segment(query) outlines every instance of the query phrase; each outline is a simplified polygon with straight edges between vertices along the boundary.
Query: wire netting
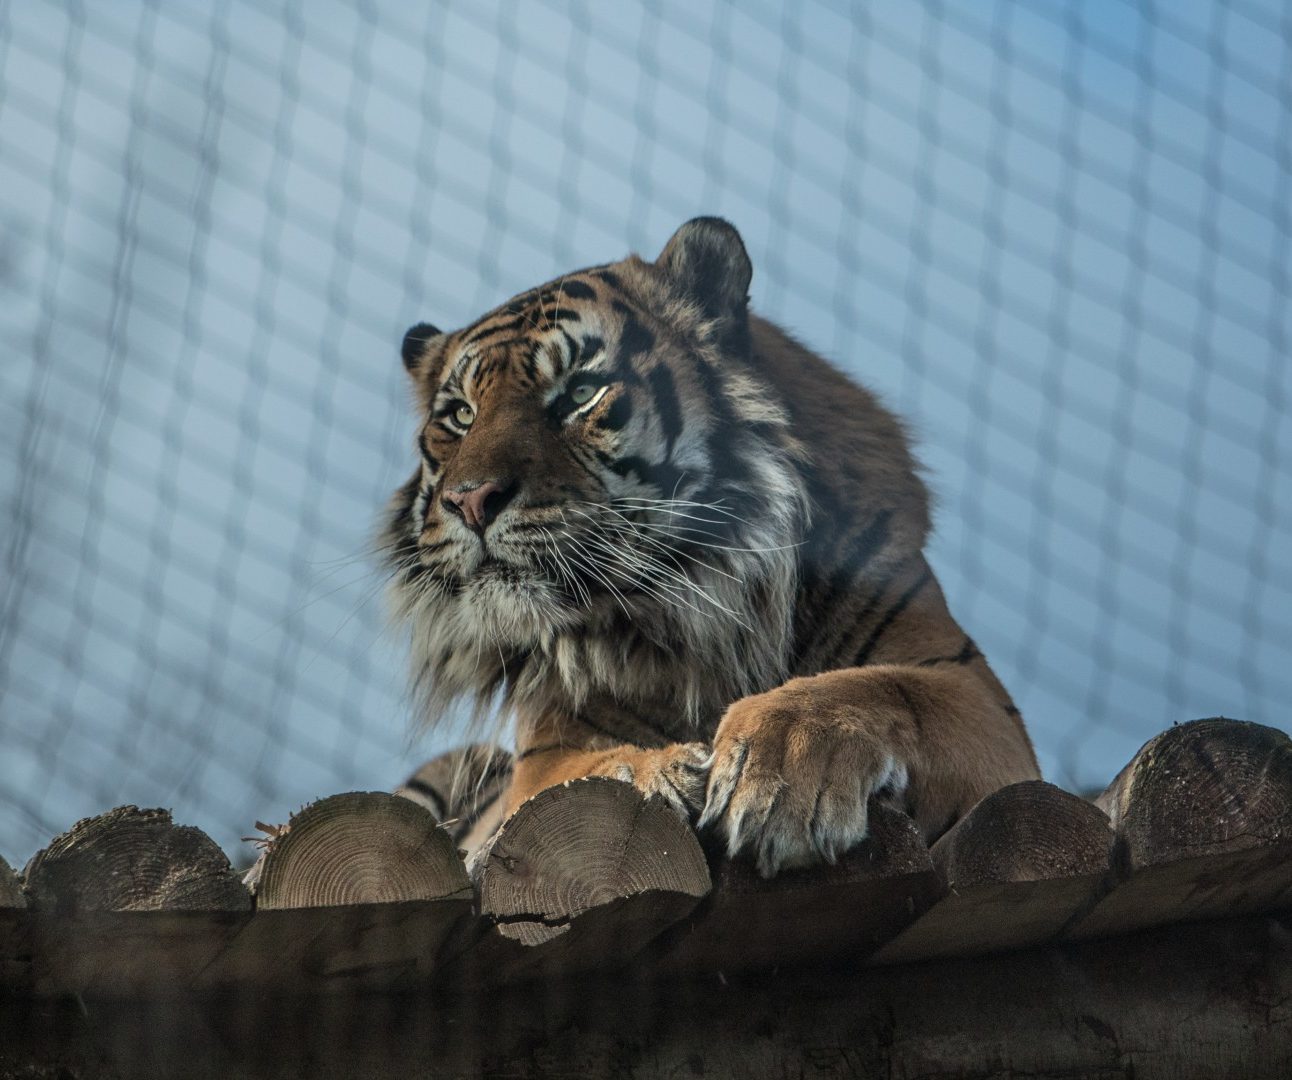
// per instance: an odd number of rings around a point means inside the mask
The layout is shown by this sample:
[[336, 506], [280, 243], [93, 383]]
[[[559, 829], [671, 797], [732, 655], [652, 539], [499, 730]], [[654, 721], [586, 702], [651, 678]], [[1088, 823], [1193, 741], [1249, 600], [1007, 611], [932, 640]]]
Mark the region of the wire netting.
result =
[[123, 802], [169, 806], [232, 850], [254, 820], [280, 821], [301, 802], [342, 789], [388, 787], [447, 737], [412, 738], [401, 661], [362, 555], [380, 504], [412, 467], [412, 423], [397, 342], [413, 321], [458, 325], [530, 284], [635, 250], [651, 257], [683, 219], [721, 213], [741, 228], [755, 263], [754, 305], [876, 389], [913, 423], [940, 507], [932, 559], [957, 613], [1023, 707], [1050, 779], [1082, 789], [1101, 786], [1146, 738], [1172, 721], [1220, 713], [1287, 725], [1292, 599], [1289, 222], [1292, 206], [1292, 8], [1273, 0], [859, 5], [658, 0], [646, 3], [32, 3], [0, 4], [0, 549], [0, 852], [18, 863], [77, 818]]

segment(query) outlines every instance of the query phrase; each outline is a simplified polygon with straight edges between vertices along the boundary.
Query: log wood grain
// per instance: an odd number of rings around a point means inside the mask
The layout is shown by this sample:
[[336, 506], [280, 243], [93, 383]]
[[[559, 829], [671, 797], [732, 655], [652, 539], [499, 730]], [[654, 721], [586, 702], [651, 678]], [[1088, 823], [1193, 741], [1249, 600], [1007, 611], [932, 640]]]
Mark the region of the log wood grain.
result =
[[1042, 780], [1011, 785], [984, 798], [933, 846], [930, 856], [950, 891], [922, 917], [876, 953], [871, 962], [882, 964], [901, 963], [935, 957], [984, 954], [1040, 943], [1058, 936], [1076, 913], [1091, 903], [1106, 879], [1114, 833], [1108, 818], [1099, 808]]
[[327, 797], [302, 809], [269, 842], [254, 873], [256, 914], [199, 974], [196, 981], [201, 986], [269, 985], [300, 991], [338, 993], [372, 987], [396, 990], [422, 985], [437, 971], [447, 943], [457, 938], [472, 915], [473, 895], [463, 862], [451, 838], [427, 809], [410, 800], [385, 792], [351, 792]]
[[426, 809], [409, 800], [382, 792], [351, 792], [331, 796], [304, 807], [266, 846], [255, 881], [256, 907], [260, 911], [282, 908], [324, 907], [470, 897], [470, 885], [462, 860], [448, 834]]
[[653, 938], [691, 912], [710, 887], [709, 870], [694, 832], [661, 800], [646, 798], [631, 785], [604, 777], [590, 777], [540, 791], [513, 814], [478, 859], [481, 915], [493, 925], [470, 953], [469, 964], [482, 977], [493, 979], [550, 976], [594, 968], [611, 970], [632, 960]]
[[221, 849], [199, 829], [174, 824], [168, 811], [125, 806], [79, 822], [29, 861], [24, 874], [31, 911], [26, 929], [31, 953], [31, 979], [36, 992], [127, 994], [144, 985], [184, 985], [213, 958], [250, 913], [252, 900]]
[[1292, 905], [1292, 738], [1276, 729], [1248, 722], [1211, 718], [1174, 726], [1150, 740], [1095, 802], [1108, 813], [1116, 832], [1113, 857], [1114, 886], [1068, 929], [1068, 936], [1078, 938], [1101, 936], [1164, 923], [1266, 911]]
[[713, 868], [715, 888], [693, 917], [659, 940], [647, 959], [653, 968], [667, 973], [714, 974], [802, 965], [856, 965], [923, 913], [944, 891], [925, 845], [907, 814], [876, 801], [870, 805], [870, 836], [833, 865], [786, 872], [764, 880], [749, 862], [716, 857]]
[[181, 911], [245, 911], [251, 909], [251, 897], [239, 881], [223, 851], [207, 835], [194, 827], [174, 825], [169, 811], [127, 805], [78, 822], [30, 860], [24, 872], [25, 886], [33, 910], [55, 914], [158, 910]]

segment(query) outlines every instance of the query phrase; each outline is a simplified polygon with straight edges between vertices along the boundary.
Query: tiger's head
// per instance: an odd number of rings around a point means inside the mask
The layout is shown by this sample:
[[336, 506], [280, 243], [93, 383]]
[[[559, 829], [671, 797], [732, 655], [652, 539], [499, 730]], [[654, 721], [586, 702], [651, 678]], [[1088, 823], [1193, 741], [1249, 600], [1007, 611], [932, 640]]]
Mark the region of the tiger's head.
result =
[[419, 468], [392, 500], [383, 539], [398, 614], [411, 629], [415, 681], [430, 716], [458, 697], [485, 706], [498, 690], [512, 703], [576, 708], [593, 696], [668, 702], [691, 720], [785, 676], [796, 582], [795, 549], [807, 524], [806, 499], [796, 462], [801, 454], [784, 410], [753, 364], [747, 296], [752, 267], [737, 231], [722, 219], [698, 218], [682, 226], [653, 263], [636, 257], [574, 273], [520, 295], [456, 333], [421, 324], [407, 332], [402, 350], [420, 411]]

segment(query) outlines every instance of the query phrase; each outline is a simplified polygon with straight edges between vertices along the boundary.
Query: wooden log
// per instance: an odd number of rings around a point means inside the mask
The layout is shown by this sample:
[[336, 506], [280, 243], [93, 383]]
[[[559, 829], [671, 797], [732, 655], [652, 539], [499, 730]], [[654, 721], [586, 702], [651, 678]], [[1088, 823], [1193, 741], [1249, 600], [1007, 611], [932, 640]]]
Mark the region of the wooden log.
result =
[[199, 829], [174, 824], [167, 810], [122, 806], [97, 817], [82, 820], [31, 859], [25, 870], [25, 886], [32, 911], [28, 923], [32, 981], [37, 993], [130, 993], [135, 987], [160, 983], [183, 985], [214, 956], [250, 912], [251, 900], [221, 849]]
[[869, 811], [869, 837], [832, 866], [784, 872], [771, 880], [761, 878], [748, 861], [720, 859], [715, 863], [713, 893], [688, 921], [660, 940], [651, 951], [650, 962], [659, 971], [691, 974], [722, 973], [778, 967], [856, 965], [926, 911], [945, 891], [923, 841], [907, 814], [873, 801]]
[[29, 947], [26, 930], [26, 900], [19, 877], [6, 861], [0, 856], [0, 990], [25, 987], [30, 981]]
[[1292, 905], [1292, 738], [1275, 728], [1214, 717], [1175, 726], [1150, 740], [1095, 802], [1107, 812], [1116, 831], [1111, 888], [1089, 910], [1076, 918], [1066, 934], [1074, 938], [1090, 938], [1163, 923], [1267, 911]]
[[647, 799], [631, 785], [602, 776], [571, 781], [537, 793], [513, 814], [479, 860], [480, 913], [493, 926], [462, 960], [468, 982], [553, 976], [590, 969], [612, 970], [630, 962], [652, 939], [690, 913], [711, 886], [704, 855], [692, 830], [661, 799]]
[[470, 884], [461, 859], [449, 837], [430, 813], [406, 799], [382, 792], [352, 792], [327, 797], [304, 808], [267, 844], [255, 889], [257, 910], [385, 903], [397, 901], [470, 897]]
[[142, 809], [130, 804], [79, 822], [32, 858], [25, 869], [25, 886], [34, 910], [62, 915], [88, 911], [245, 911], [251, 907], [250, 895], [240, 883], [222, 849], [197, 828], [174, 825], [167, 809]]
[[3, 857], [0, 857], [0, 910], [22, 909], [27, 906], [21, 883], [16, 873]]
[[305, 807], [270, 839], [254, 874], [256, 913], [224, 951], [204, 969], [198, 981], [205, 986], [247, 983], [274, 984], [301, 990], [345, 991], [357, 988], [404, 988], [424, 982], [437, 968], [442, 948], [471, 916], [473, 895], [461, 857], [449, 836], [425, 808], [408, 799], [384, 792], [353, 792], [331, 796]]
[[1121, 938], [842, 973], [807, 972], [656, 982], [592, 975], [542, 985], [522, 984], [464, 996], [368, 994], [361, 998], [259, 993], [256, 988], [212, 997], [180, 993], [117, 1001], [8, 999], [0, 1009], [0, 1077], [102, 1079], [181, 1076], [195, 1080], [273, 1080], [301, 1076], [322, 1080], [403, 1076], [661, 1080], [682, 1077], [858, 1078], [1096, 1080], [1287, 1080], [1292, 1068], [1292, 937], [1285, 919], [1252, 917], [1138, 932]]
[[984, 798], [933, 846], [930, 856], [950, 891], [935, 906], [872, 957], [871, 963], [892, 964], [945, 956], [974, 955], [1017, 948], [1051, 940], [1096, 896], [1107, 874], [1113, 831], [1107, 815], [1086, 801], [1041, 780], [1013, 784]]
[[500, 747], [481, 743], [458, 748], [427, 761], [398, 788], [395, 793], [423, 805], [441, 821], [457, 844], [473, 853], [490, 838], [502, 822], [503, 797], [511, 782], [512, 755]]

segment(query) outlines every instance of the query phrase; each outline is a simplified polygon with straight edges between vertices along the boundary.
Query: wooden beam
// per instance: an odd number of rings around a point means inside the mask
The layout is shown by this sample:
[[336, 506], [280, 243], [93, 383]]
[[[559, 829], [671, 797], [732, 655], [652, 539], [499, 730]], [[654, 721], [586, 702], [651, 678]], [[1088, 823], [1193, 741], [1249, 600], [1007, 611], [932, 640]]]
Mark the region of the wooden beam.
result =
[[26, 988], [30, 980], [30, 947], [27, 930], [26, 909], [27, 905], [19, 877], [4, 859], [0, 856], [0, 988], [8, 986]]
[[572, 781], [537, 793], [513, 814], [479, 859], [480, 910], [488, 927], [461, 962], [467, 981], [549, 977], [594, 968], [610, 971], [631, 961], [656, 936], [691, 912], [710, 888], [710, 877], [702, 850], [692, 830], [661, 799], [647, 799], [631, 785], [601, 776]]
[[720, 859], [714, 865], [714, 890], [695, 915], [658, 942], [648, 961], [659, 970], [677, 973], [728, 973], [781, 966], [858, 963], [922, 914], [944, 891], [926, 847], [908, 816], [876, 801], [869, 809], [870, 836], [832, 866], [785, 872], [770, 880], [761, 878], [748, 861]]
[[137, 987], [162, 982], [181, 986], [216, 955], [229, 935], [251, 913], [251, 898], [218, 845], [198, 829], [174, 824], [168, 811], [125, 806], [79, 822], [32, 858], [25, 871], [25, 886], [32, 910], [27, 926], [33, 987], [40, 993], [132, 993]]
[[1124, 938], [860, 971], [649, 981], [597, 976], [443, 995], [298, 996], [245, 993], [200, 998], [182, 994], [128, 1000], [6, 1001], [0, 1011], [0, 1076], [60, 1076], [75, 1080], [181, 1075], [197, 1080], [272, 1080], [305, 1074], [317, 1080], [396, 1075], [481, 1080], [487, 1077], [660, 1080], [680, 1077], [951, 1078], [1026, 1077], [1030, 1080], [1215, 1080], [1285, 1080], [1292, 1068], [1292, 929], [1284, 919], [1251, 918], [1141, 932]]
[[1012, 949], [1051, 940], [1096, 896], [1107, 874], [1113, 831], [1106, 814], [1085, 800], [1039, 780], [1013, 784], [986, 797], [938, 841], [930, 853], [950, 892], [871, 959], [876, 964], [902, 963], [934, 957], [972, 955]]
[[448, 834], [423, 805], [383, 792], [353, 792], [332, 796], [309, 805], [276, 830], [254, 872], [256, 913], [195, 978], [198, 986], [277, 985], [301, 991], [346, 991], [366, 986], [396, 989], [421, 984], [437, 970], [442, 950], [470, 918], [474, 898], [462, 860]]
[[1076, 917], [1066, 934], [1074, 939], [1102, 936], [1165, 923], [1267, 911], [1292, 904], [1292, 738], [1275, 728], [1215, 717], [1174, 726], [1150, 740], [1096, 801], [1108, 814], [1116, 831], [1111, 888], [1089, 910]]
[[193, 827], [175, 826], [167, 809], [141, 809], [130, 804], [78, 822], [32, 858], [25, 869], [25, 886], [34, 910], [55, 914], [158, 910], [181, 911], [243, 911], [251, 909], [251, 897], [240, 882], [223, 851], [206, 834]]

